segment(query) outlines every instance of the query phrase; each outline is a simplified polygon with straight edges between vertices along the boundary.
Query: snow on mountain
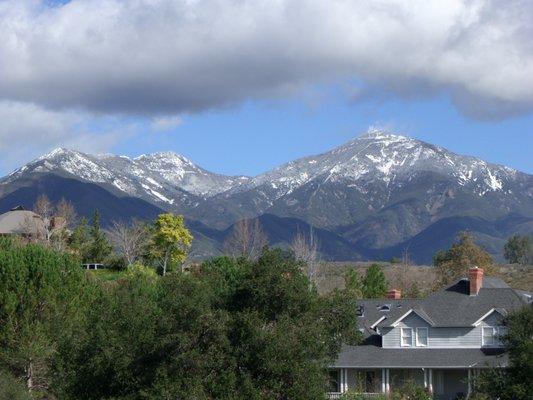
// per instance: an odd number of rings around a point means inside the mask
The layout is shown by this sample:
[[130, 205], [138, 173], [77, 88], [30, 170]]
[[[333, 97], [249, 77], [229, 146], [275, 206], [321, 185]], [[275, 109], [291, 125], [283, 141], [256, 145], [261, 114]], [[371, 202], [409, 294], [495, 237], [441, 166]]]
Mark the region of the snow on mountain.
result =
[[17, 170], [2, 181], [11, 181], [28, 172], [63, 172], [94, 183], [110, 186], [130, 195], [171, 207], [177, 204], [195, 207], [198, 202], [223, 194], [228, 199], [235, 194], [256, 191], [267, 205], [312, 181], [340, 183], [366, 193], [369, 185], [377, 184], [392, 190], [421, 172], [432, 172], [446, 176], [480, 196], [490, 192], [510, 192], [510, 183], [518, 175], [524, 175], [513, 169], [488, 163], [479, 159], [455, 154], [444, 149], [412, 138], [392, 134], [371, 128], [367, 133], [325, 153], [295, 160], [254, 178], [226, 176], [210, 172], [198, 166], [183, 156], [170, 152], [155, 153], [132, 158], [107, 154], [91, 155], [68, 149], [58, 148]]
[[323, 182], [332, 181], [345, 181], [363, 189], [368, 182], [379, 182], [392, 186], [403, 179], [408, 179], [418, 172], [434, 172], [448, 176], [462, 186], [469, 185], [480, 196], [490, 191], [506, 191], [505, 182], [514, 178], [518, 172], [510, 168], [488, 163], [477, 158], [458, 155], [436, 146], [408, 137], [390, 134], [379, 130], [371, 129], [366, 134], [356, 138], [345, 144], [323, 154], [307, 157], [290, 162], [262, 175], [257, 176], [243, 186], [249, 189], [267, 187], [274, 193], [274, 199], [288, 194], [311, 181], [318, 179]]
[[177, 202], [192, 204], [197, 200], [193, 197], [207, 198], [246, 182], [247, 177], [229, 177], [211, 173], [199, 167], [184, 157], [170, 152], [145, 155], [132, 159], [128, 157], [109, 154], [91, 155], [68, 149], [58, 148], [15, 171], [2, 181], [7, 182], [12, 181], [24, 174], [32, 172], [52, 172], [67, 173], [84, 180], [94, 183], [111, 186], [132, 196], [144, 198], [153, 202], [165, 204], [170, 207]]

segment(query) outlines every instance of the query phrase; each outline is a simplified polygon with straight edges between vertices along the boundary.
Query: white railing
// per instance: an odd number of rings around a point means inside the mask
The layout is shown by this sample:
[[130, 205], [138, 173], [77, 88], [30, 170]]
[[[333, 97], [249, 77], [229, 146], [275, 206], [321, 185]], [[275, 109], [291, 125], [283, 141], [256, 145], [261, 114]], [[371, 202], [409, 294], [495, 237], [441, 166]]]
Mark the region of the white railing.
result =
[[[380, 393], [362, 393], [358, 394], [360, 395], [365, 399], [369, 399], [369, 400], [381, 397], [384, 394]], [[331, 400], [336, 400], [341, 399], [343, 394], [338, 392], [332, 392], [328, 393], [328, 399]]]

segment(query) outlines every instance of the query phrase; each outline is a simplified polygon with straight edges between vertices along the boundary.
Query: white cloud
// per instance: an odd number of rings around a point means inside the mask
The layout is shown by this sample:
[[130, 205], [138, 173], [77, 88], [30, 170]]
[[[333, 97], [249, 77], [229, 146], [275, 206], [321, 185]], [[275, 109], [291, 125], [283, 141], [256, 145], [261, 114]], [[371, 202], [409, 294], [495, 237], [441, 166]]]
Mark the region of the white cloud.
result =
[[0, 170], [4, 171], [15, 168], [41, 155], [46, 151], [59, 146], [93, 152], [100, 152], [107, 151], [118, 142], [125, 139], [134, 132], [135, 128], [120, 120], [93, 115], [86, 113], [71, 111], [50, 111], [34, 104], [3, 101], [0, 105]]
[[156, 131], [165, 131], [173, 129], [181, 125], [183, 121], [182, 121], [181, 117], [177, 116], [168, 116], [166, 117], [157, 117], [153, 118], [151, 124], [151, 128]]
[[37, 0], [0, 0], [0, 95], [5, 100], [31, 102], [50, 108], [76, 107], [106, 113], [123, 112], [137, 114], [172, 115], [234, 104], [247, 99], [292, 95], [311, 85], [355, 79], [361, 86], [362, 98], [379, 94], [411, 97], [447, 91], [463, 111], [482, 118], [532, 112], [533, 106], [533, 9], [529, 0], [378, 0], [370, 1], [324, 0], [75, 0], [63, 6], [47, 7]]

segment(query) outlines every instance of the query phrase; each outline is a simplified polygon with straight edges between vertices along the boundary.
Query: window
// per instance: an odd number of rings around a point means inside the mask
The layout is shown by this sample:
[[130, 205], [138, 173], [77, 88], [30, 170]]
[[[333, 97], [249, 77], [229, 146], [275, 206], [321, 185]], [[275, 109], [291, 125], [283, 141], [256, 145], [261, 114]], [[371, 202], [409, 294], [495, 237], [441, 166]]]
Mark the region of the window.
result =
[[482, 346], [502, 346], [502, 338], [507, 332], [507, 328], [502, 326], [497, 327], [482, 327]]
[[411, 347], [412, 345], [412, 328], [401, 328], [401, 346], [404, 347]]
[[417, 328], [416, 331], [416, 345], [420, 347], [427, 347], [428, 345], [428, 328], [421, 327], [423, 328]]

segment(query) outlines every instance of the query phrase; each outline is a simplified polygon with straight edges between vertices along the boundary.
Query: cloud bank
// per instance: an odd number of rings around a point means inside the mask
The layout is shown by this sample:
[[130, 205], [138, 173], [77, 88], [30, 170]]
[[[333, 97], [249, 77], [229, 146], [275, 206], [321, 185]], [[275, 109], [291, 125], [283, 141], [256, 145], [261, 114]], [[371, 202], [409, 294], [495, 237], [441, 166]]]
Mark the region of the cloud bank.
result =
[[358, 82], [355, 89], [364, 99], [376, 95], [410, 97], [449, 93], [460, 111], [477, 118], [499, 118], [533, 111], [533, 9], [529, 0], [379, 0], [371, 1], [331, 0], [75, 0], [63, 5], [49, 6], [38, 0], [0, 0], [0, 100], [30, 103], [52, 110], [76, 108], [96, 113], [120, 113], [153, 116], [176, 115], [236, 104], [245, 100], [291, 96], [310, 86], [332, 82]]

